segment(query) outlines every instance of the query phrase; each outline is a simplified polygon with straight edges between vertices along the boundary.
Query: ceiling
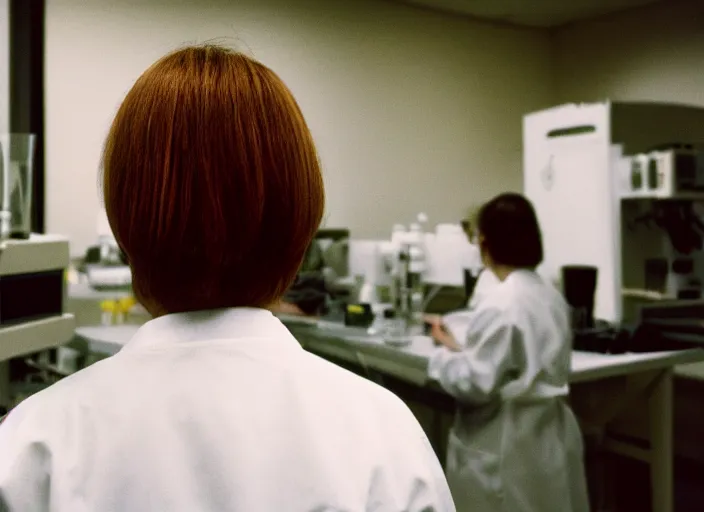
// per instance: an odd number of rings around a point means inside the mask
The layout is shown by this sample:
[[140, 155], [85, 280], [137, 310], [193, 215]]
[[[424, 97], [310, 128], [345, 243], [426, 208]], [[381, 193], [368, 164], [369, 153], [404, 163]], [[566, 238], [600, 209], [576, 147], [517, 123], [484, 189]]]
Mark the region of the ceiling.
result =
[[398, 0], [404, 3], [432, 9], [517, 25], [550, 28], [583, 19], [590, 18], [656, 2], [657, 0]]

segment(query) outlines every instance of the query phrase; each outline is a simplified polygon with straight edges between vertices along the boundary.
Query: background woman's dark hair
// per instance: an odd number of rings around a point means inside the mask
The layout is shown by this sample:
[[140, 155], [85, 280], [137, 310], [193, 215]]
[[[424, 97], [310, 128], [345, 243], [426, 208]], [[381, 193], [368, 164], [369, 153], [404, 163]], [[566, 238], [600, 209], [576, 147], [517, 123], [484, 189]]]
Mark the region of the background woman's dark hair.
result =
[[478, 216], [478, 229], [483, 238], [485, 247], [496, 264], [515, 267], [530, 268], [537, 267], [543, 260], [542, 236], [535, 211], [530, 201], [521, 194], [513, 193], [504, 193], [487, 202], [481, 209]]

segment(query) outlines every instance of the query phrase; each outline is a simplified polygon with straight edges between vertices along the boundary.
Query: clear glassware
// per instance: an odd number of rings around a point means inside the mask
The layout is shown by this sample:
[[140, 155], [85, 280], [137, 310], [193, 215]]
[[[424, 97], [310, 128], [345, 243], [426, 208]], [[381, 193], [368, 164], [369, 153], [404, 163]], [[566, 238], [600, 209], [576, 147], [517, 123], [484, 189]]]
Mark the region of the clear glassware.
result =
[[384, 330], [383, 334], [385, 343], [395, 346], [404, 346], [409, 344], [411, 340], [410, 336], [408, 334], [407, 323], [406, 319], [401, 316], [398, 316], [392, 308], [384, 312]]
[[30, 237], [31, 227], [33, 172], [36, 136], [32, 134], [22, 133], [0, 134], [0, 238], [4, 239], [11, 238], [26, 239]]

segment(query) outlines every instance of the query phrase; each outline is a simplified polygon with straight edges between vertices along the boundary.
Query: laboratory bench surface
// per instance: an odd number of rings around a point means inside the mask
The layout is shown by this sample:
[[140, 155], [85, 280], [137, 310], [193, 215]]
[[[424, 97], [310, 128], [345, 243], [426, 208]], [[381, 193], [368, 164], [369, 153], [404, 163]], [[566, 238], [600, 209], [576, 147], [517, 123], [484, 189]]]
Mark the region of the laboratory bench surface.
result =
[[[674, 502], [673, 465], [673, 368], [678, 365], [704, 361], [704, 350], [696, 350], [634, 354], [610, 355], [573, 351], [572, 358], [570, 400], [586, 435], [592, 434], [600, 440], [600, 449], [646, 463], [649, 467], [652, 486], [652, 512], [672, 512]], [[427, 363], [435, 348], [429, 337], [416, 337], [407, 346], [395, 347], [385, 344], [381, 338], [368, 335], [364, 330], [345, 327], [338, 323], [290, 317], [280, 317], [305, 349], [375, 381], [395, 392], [408, 403], [423, 425], [440, 458], [444, 459], [447, 436], [455, 403], [435, 382], [428, 380]], [[92, 351], [113, 355], [131, 339], [139, 327], [132, 325], [81, 327], [76, 330], [77, 338], [85, 341]], [[624, 440], [636, 435], [636, 443]], [[641, 422], [633, 424], [633, 418], [642, 418]]]
[[[427, 370], [428, 360], [436, 349], [431, 339], [425, 336], [414, 337], [407, 346], [396, 347], [386, 344], [381, 337], [368, 335], [363, 329], [350, 328], [331, 322], [282, 316], [281, 319], [304, 347], [314, 352], [345, 360], [351, 363], [390, 374], [402, 380], [421, 385], [428, 383]], [[574, 383], [619, 376], [629, 373], [637, 373], [691, 363], [704, 362], [704, 350], [694, 350], [612, 355], [577, 351], [573, 351], [570, 381]], [[133, 325], [116, 325], [112, 326], [87, 326], [76, 329], [77, 335], [87, 341], [92, 351], [113, 355], [132, 338], [140, 326]]]

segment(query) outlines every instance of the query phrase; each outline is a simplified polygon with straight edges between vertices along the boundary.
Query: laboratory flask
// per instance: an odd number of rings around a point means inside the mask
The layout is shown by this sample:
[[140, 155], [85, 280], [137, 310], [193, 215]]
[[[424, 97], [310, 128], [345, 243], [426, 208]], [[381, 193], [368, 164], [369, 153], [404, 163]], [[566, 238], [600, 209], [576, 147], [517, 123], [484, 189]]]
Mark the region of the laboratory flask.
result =
[[12, 133], [0, 135], [0, 239], [13, 238], [28, 239], [31, 231], [32, 190], [33, 184], [33, 167], [35, 155], [35, 147], [36, 135], [27, 133]]

